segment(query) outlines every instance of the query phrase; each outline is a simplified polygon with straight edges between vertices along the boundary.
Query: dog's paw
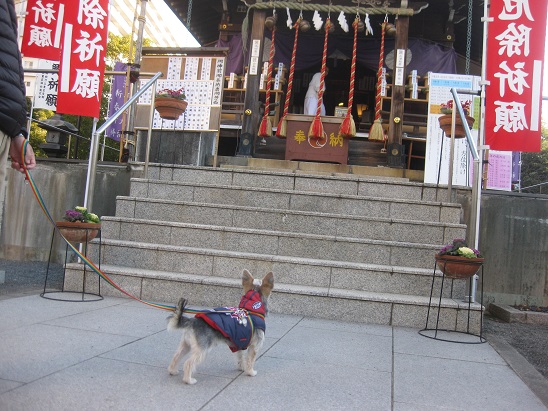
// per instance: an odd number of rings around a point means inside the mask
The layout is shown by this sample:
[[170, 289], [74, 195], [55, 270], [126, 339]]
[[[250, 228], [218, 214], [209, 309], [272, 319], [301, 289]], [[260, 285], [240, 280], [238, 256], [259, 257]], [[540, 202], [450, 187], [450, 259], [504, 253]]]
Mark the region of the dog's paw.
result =
[[249, 376], [253, 377], [257, 375], [257, 371], [253, 369], [249, 370], [251, 371], [246, 371], [246, 374]]
[[193, 385], [197, 383], [197, 380], [195, 378], [192, 378], [188, 379], [183, 379], [183, 382], [189, 385]]
[[168, 368], [168, 371], [170, 375], [177, 375], [179, 374], [179, 370], [178, 369], [174, 369]]

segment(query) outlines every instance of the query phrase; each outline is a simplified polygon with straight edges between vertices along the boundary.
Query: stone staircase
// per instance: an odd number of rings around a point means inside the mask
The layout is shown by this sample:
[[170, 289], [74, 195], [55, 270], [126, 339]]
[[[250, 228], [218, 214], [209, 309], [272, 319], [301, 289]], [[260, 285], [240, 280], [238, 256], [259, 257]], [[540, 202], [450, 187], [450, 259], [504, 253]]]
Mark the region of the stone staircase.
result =
[[[442, 245], [466, 234], [466, 226], [461, 223], [461, 205], [436, 201], [445, 196], [434, 186], [411, 182], [404, 179], [366, 177], [352, 174], [317, 175], [294, 172], [223, 168], [151, 165], [148, 179], [132, 179], [130, 196], [117, 197], [116, 217], [103, 217], [101, 269], [125, 290], [144, 300], [175, 304], [182, 295], [194, 306], [217, 306], [237, 303], [241, 295], [240, 278], [243, 269], [248, 269], [258, 277], [272, 270], [276, 284], [270, 307], [273, 312], [304, 315], [332, 319], [423, 328], [425, 324], [434, 267], [434, 254]], [[468, 303], [463, 302], [468, 289], [465, 280], [454, 280], [452, 299], [449, 287], [445, 287], [441, 305], [440, 328], [461, 331], [466, 324]], [[65, 288], [78, 290], [82, 283], [82, 265], [69, 264], [66, 276]], [[479, 328], [480, 304], [472, 304], [471, 331]], [[118, 290], [103, 284], [101, 294], [121, 296]], [[438, 272], [433, 303], [438, 304], [441, 277]], [[88, 290], [98, 281], [98, 276], [88, 273], [86, 279]], [[98, 239], [89, 248], [94, 261], [98, 261]]]

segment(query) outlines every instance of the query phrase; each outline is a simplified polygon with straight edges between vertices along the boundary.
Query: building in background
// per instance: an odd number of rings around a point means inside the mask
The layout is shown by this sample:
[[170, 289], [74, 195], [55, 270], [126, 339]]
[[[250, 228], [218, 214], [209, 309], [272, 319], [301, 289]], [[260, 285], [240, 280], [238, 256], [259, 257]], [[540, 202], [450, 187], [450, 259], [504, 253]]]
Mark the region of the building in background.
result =
[[[146, 6], [146, 23], [144, 31], [144, 37], [150, 39], [155, 47], [199, 47], [199, 44], [163, 0], [148, 0]], [[110, 21], [109, 32], [118, 35], [126, 35], [131, 33], [134, 16], [138, 16], [140, 9], [141, 0], [111, 0]], [[136, 19], [135, 24], [135, 30], [137, 30], [138, 22]]]
[[[146, 5], [146, 22], [144, 32], [144, 37], [152, 41], [153, 46], [160, 47], [199, 47], [199, 44], [163, 0], [147, 0]], [[138, 28], [138, 17], [142, 0], [110, 0], [109, 21], [109, 33], [117, 35], [130, 35], [135, 22], [135, 34]], [[24, 23], [25, 25], [26, 0], [14, 0], [19, 19], [19, 34], [22, 39]], [[28, 97], [34, 96], [36, 74], [28, 72], [25, 76], [25, 83]], [[23, 69], [38, 69], [38, 59], [23, 57]]]

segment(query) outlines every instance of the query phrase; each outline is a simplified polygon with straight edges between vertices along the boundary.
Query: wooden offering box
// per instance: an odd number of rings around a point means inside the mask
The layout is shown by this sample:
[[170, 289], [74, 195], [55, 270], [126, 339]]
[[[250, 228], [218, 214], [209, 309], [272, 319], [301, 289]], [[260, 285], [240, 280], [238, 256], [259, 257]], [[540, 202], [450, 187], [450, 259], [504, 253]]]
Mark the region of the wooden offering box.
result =
[[305, 115], [289, 114], [287, 117], [287, 134], [285, 158], [287, 160], [315, 161], [322, 162], [337, 163], [345, 165], [348, 164], [348, 140], [339, 136], [339, 129], [343, 119], [339, 117], [324, 116], [321, 118], [323, 125], [325, 134], [325, 138], [320, 140], [308, 138], [308, 131], [315, 116]]

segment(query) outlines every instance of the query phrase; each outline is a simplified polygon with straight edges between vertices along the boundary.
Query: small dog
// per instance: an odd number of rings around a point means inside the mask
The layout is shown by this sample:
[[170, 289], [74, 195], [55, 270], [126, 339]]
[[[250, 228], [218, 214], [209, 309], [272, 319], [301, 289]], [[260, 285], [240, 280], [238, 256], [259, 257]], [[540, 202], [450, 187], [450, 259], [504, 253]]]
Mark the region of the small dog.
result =
[[[200, 312], [193, 318], [182, 316], [185, 310], [186, 300], [181, 298], [173, 315], [169, 317], [168, 330], [183, 328], [183, 335], [179, 345], [168, 368], [168, 372], [172, 375], [178, 374], [178, 364], [181, 358], [189, 353], [189, 357], [184, 364], [183, 382], [189, 384], [196, 384], [196, 380], [192, 375], [197, 365], [203, 361], [210, 350], [220, 342], [225, 342], [233, 352], [237, 354], [238, 368], [250, 376], [254, 376], [258, 373], [253, 369], [259, 351], [264, 341], [265, 331], [264, 317], [267, 312], [267, 302], [274, 286], [274, 280], [272, 272], [267, 273], [262, 280], [254, 279], [248, 270], [244, 270], [242, 278], [243, 294], [239, 307], [222, 307]], [[242, 350], [247, 350], [247, 356], [243, 354]]]

